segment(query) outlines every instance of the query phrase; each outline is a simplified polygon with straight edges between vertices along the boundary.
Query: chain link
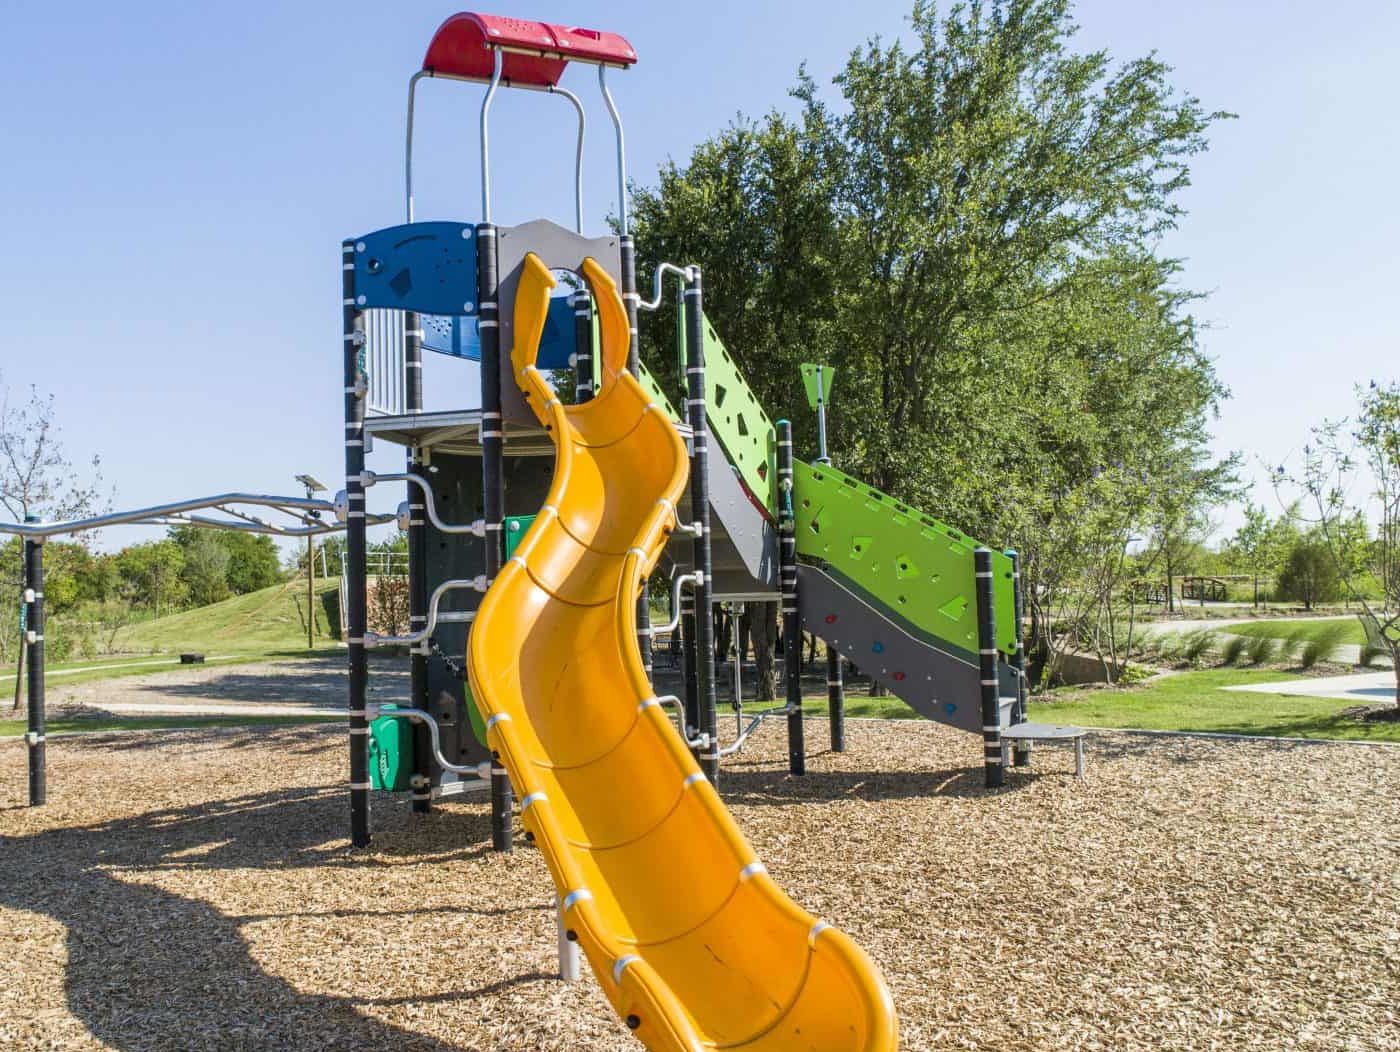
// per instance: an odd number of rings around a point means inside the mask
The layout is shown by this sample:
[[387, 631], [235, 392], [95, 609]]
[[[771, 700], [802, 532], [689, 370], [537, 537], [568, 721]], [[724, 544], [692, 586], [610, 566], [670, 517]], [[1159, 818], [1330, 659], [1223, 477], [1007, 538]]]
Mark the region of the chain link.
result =
[[458, 664], [442, 650], [435, 637], [430, 637], [428, 641], [432, 655], [441, 659], [449, 671], [455, 678], [465, 680], [467, 675], [464, 667]]

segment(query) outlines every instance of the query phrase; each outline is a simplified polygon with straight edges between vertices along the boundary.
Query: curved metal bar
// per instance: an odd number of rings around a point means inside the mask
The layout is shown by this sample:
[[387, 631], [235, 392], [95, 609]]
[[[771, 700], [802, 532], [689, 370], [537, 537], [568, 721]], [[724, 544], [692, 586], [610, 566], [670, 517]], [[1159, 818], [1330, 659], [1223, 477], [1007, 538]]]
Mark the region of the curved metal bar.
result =
[[668, 273], [677, 275], [683, 282], [690, 282], [697, 267], [691, 266], [681, 267], [667, 262], [663, 262], [658, 264], [653, 274], [653, 298], [649, 301], [639, 301], [638, 308], [644, 310], [653, 311], [659, 308], [662, 300], [664, 277]]
[[557, 94], [569, 100], [573, 105], [577, 114], [579, 123], [576, 151], [575, 199], [576, 217], [576, 230], [580, 235], [583, 233], [584, 221], [583, 169], [586, 127], [586, 113], [581, 99], [570, 90], [552, 85], [548, 90], [550, 94]]
[[747, 727], [742, 730], [734, 742], [718, 750], [716, 755], [721, 758], [727, 757], [740, 751], [750, 736], [761, 724], [764, 719], [769, 717], [790, 715], [794, 710], [791, 706], [785, 705], [778, 708], [763, 711], [753, 715]]
[[488, 225], [491, 221], [490, 193], [489, 144], [489, 114], [502, 74], [503, 56], [500, 48], [493, 48], [494, 59], [493, 72], [486, 94], [483, 99], [480, 114], [480, 140], [482, 179], [482, 222]]
[[[335, 505], [330, 502], [306, 498], [232, 492], [218, 495], [51, 523], [0, 523], [0, 534], [41, 537], [80, 533], [117, 525], [164, 525], [171, 520], [185, 521], [199, 526], [232, 529], [286, 536], [302, 536], [339, 531], [343, 526], [334, 520]], [[231, 522], [187, 514], [208, 509], [217, 509], [233, 515], [226, 505], [247, 505], [272, 508], [294, 516], [298, 510], [329, 513], [333, 520], [317, 527], [283, 527], [273, 523]], [[377, 524], [390, 521], [393, 516], [367, 516], [367, 522]]]
[[695, 738], [691, 737], [692, 728], [687, 725], [685, 714], [684, 705], [680, 698], [674, 695], [664, 695], [651, 698], [662, 706], [668, 706], [675, 709], [680, 725], [681, 735], [687, 746], [694, 749], [703, 747], [706, 743], [703, 736]]
[[606, 78], [607, 65], [599, 65], [599, 85], [615, 129], [618, 172], [619, 234], [624, 237], [629, 234], [629, 219], [628, 196], [626, 180], [626, 162], [624, 133], [621, 118], [607, 85]]
[[405, 718], [425, 724], [428, 728], [434, 760], [443, 770], [460, 774], [471, 774], [480, 779], [478, 764], [455, 764], [448, 761], [441, 751], [441, 743], [440, 730], [436, 719], [428, 712], [415, 708], [396, 708], [388, 711], [378, 710], [379, 717]]
[[485, 520], [476, 520], [469, 524], [450, 524], [443, 521], [437, 513], [433, 492], [427, 480], [418, 474], [408, 472], [387, 474], [379, 474], [367, 471], [362, 474], [361, 483], [367, 489], [381, 482], [407, 482], [418, 486], [424, 495], [424, 505], [430, 521], [439, 531], [451, 534], [471, 534], [478, 537], [485, 537]]
[[416, 89], [418, 83], [422, 78], [432, 76], [431, 71], [419, 70], [410, 77], [408, 93], [405, 148], [405, 188], [406, 222], [413, 223], [415, 214], [412, 177]]
[[[372, 647], [402, 645], [412, 645], [425, 641], [435, 630], [439, 622], [447, 619], [447, 614], [439, 615], [439, 605], [442, 599], [448, 592], [463, 590], [484, 591], [486, 580], [483, 575], [473, 579], [450, 579], [439, 584], [430, 597], [426, 623], [423, 629], [400, 636], [389, 636], [367, 633], [365, 639], [365, 646]], [[471, 619], [454, 617], [450, 620], [460, 623]]]
[[652, 633], [667, 633], [675, 631], [681, 619], [680, 593], [683, 586], [688, 583], [693, 586], [698, 583], [698, 573], [676, 575], [672, 582], [671, 600], [670, 605], [672, 616], [666, 624], [649, 626]]

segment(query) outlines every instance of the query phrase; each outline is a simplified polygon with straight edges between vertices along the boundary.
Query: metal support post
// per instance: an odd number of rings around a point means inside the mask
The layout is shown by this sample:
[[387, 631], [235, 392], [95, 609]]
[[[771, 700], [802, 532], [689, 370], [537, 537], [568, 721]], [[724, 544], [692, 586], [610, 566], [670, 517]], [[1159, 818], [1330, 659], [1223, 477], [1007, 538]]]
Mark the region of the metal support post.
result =
[[347, 241], [342, 245], [345, 450], [346, 493], [348, 505], [345, 548], [346, 610], [349, 687], [349, 756], [352, 847], [363, 848], [370, 843], [370, 814], [368, 760], [368, 725], [366, 714], [368, 665], [365, 638], [367, 632], [365, 491], [362, 480], [365, 463], [364, 426], [368, 380], [364, 365], [365, 343], [364, 318], [356, 303], [354, 264], [355, 242]]
[[974, 551], [974, 560], [978, 625], [981, 707], [986, 785], [993, 788], [1002, 786], [1004, 782], [1003, 756], [1000, 725], [1000, 704], [998, 678], [998, 659], [996, 640], [992, 552], [988, 549], [980, 547]]
[[806, 773], [805, 741], [802, 708], [801, 661], [802, 642], [798, 608], [795, 514], [793, 502], [794, 472], [791, 423], [780, 419], [776, 425], [780, 513], [779, 518], [779, 557], [782, 621], [786, 675], [787, 724], [790, 774], [801, 775]]
[[[426, 628], [428, 591], [427, 572], [427, 530], [424, 495], [411, 484], [406, 483], [409, 521], [407, 529], [410, 633]], [[419, 413], [423, 411], [422, 354], [423, 329], [420, 314], [408, 310], [404, 315], [404, 372], [405, 408], [408, 413]], [[429, 813], [432, 802], [433, 762], [428, 728], [416, 722], [412, 731], [414, 743], [414, 771], [411, 783], [412, 810], [416, 813]], [[427, 711], [430, 706], [428, 664], [429, 659], [419, 646], [410, 651], [410, 706]], [[411, 446], [407, 451], [407, 473], [425, 478], [426, 466], [420, 446]]]
[[[1024, 598], [1019, 555], [1015, 550], [1008, 549], [1005, 553], [1012, 563], [1015, 630], [1015, 647], [1011, 661], [1016, 677], [1016, 706], [1013, 712], [1013, 723], [1023, 723], [1027, 721], [1028, 686], [1025, 674], [1025, 655], [1023, 622], [1024, 614]], [[1027, 740], [1018, 740], [1013, 749], [1013, 765], [1017, 767], [1031, 766], [1031, 743]]]
[[[23, 543], [26, 611], [26, 631], [24, 643], [28, 664], [28, 717], [26, 738], [28, 757], [29, 806], [40, 806], [46, 804], [46, 715], [44, 649], [45, 617], [43, 553], [44, 537], [26, 537]], [[32, 517], [26, 517], [27, 522], [37, 521]]]

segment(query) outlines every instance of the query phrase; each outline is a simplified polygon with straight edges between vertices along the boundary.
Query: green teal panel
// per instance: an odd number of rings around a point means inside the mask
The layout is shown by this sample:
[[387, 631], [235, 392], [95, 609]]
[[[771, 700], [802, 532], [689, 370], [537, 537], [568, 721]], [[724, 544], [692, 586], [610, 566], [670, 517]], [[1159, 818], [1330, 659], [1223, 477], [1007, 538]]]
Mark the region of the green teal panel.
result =
[[[794, 489], [798, 555], [822, 561], [919, 630], [974, 655], [978, 649], [973, 551], [980, 545], [976, 540], [830, 467], [799, 462], [795, 466]], [[1012, 569], [1010, 559], [994, 550], [995, 598], [998, 648], [1008, 655], [1014, 650], [1015, 640]]]
[[640, 384], [654, 402], [665, 409], [673, 421], [681, 422], [682, 420], [655, 379], [643, 364], [639, 363], [639, 374], [638, 379]]
[[[384, 715], [371, 722], [368, 746], [368, 756], [372, 790], [399, 792], [409, 790], [414, 766], [414, 758], [412, 724], [408, 719]], [[395, 706], [384, 706], [384, 712], [391, 712]]]
[[505, 520], [504, 541], [504, 559], [507, 561], [511, 559], [516, 549], [537, 516], [533, 515], [506, 516]]
[[476, 741], [483, 747], [487, 747], [485, 723], [475, 702], [469, 680], [464, 679], [465, 707], [469, 722]]

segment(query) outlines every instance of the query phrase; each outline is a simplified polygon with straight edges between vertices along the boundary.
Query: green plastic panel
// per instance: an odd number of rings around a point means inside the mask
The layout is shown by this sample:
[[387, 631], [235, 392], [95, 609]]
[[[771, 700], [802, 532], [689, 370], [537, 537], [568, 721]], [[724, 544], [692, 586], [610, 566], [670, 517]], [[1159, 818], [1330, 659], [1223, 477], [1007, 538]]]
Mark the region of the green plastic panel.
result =
[[746, 487], [760, 505], [775, 516], [777, 509], [776, 447], [774, 426], [744, 379], [737, 365], [729, 355], [709, 321], [704, 319], [704, 351], [707, 416], [712, 433], [717, 437]]
[[[794, 493], [798, 555], [820, 561], [849, 580], [921, 632], [975, 655], [978, 649], [973, 552], [980, 544], [970, 537], [830, 467], [799, 462], [795, 466]], [[1008, 655], [1014, 650], [1015, 640], [1012, 569], [1010, 560], [998, 550], [993, 557], [998, 648]]]
[[[368, 756], [372, 790], [400, 792], [409, 790], [414, 766], [413, 733], [410, 720], [389, 715], [383, 715], [371, 722], [368, 746]], [[382, 710], [390, 713], [396, 706], [385, 705]]]
[[677, 412], [655, 379], [643, 364], [639, 363], [639, 372], [638, 381], [653, 402], [665, 409], [673, 421], [681, 422], [682, 418]]
[[819, 404], [829, 404], [832, 387], [834, 382], [835, 368], [828, 365], [813, 363], [800, 364], [800, 371], [810, 408], [815, 410]]

